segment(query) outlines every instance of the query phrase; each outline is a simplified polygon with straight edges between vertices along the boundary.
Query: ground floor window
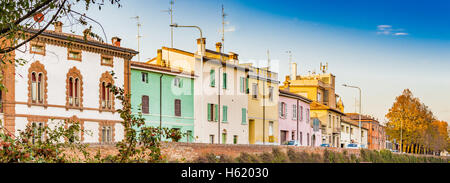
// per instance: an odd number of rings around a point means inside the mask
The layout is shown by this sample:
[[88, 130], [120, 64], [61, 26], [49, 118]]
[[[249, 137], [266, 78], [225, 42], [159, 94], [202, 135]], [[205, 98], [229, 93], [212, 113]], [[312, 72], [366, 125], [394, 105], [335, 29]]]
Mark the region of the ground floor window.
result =
[[237, 144], [238, 142], [238, 137], [239, 136], [235, 135], [233, 137], [233, 144]]
[[111, 143], [112, 141], [112, 127], [110, 126], [103, 126], [101, 129], [101, 142], [104, 143]]
[[227, 136], [227, 134], [226, 133], [222, 133], [222, 144], [226, 144]]
[[192, 132], [191, 130], [187, 130], [186, 134], [187, 138], [187, 142], [191, 142]]
[[209, 139], [211, 144], [214, 144], [214, 135], [210, 135], [209, 137], [211, 138]]
[[32, 122], [31, 124], [31, 128], [33, 131], [34, 135], [31, 140], [32, 142], [32, 144], [34, 144], [39, 141], [44, 141], [45, 133], [45, 124], [42, 122]]

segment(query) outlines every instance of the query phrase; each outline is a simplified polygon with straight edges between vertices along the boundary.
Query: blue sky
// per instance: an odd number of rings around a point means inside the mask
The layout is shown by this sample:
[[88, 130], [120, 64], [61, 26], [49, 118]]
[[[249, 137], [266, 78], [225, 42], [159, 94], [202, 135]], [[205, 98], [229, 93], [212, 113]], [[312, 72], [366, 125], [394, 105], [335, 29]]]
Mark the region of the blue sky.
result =
[[[299, 74], [306, 74], [310, 71], [319, 71], [320, 62], [329, 62], [329, 71], [336, 76], [336, 91], [343, 99], [346, 112], [355, 112], [356, 90], [342, 87], [344, 83], [359, 86], [363, 89], [363, 113], [370, 114], [384, 122], [384, 117], [393, 103], [396, 96], [400, 95], [404, 88], [408, 88], [427, 105], [431, 108], [438, 119], [450, 121], [450, 49], [450, 1], [444, 0], [410, 1], [404, 0], [313, 0], [280, 1], [270, 0], [176, 0], [174, 11], [174, 22], [183, 25], [197, 25], [201, 27], [207, 40], [207, 48], [214, 49], [214, 43], [220, 41], [221, 17], [221, 4], [225, 6], [226, 17], [225, 52], [232, 51], [239, 54], [241, 62], [253, 62], [265, 66], [267, 58], [267, 50], [269, 49], [273, 68], [280, 73], [281, 82], [288, 73], [288, 50], [292, 51], [294, 60], [299, 66]], [[163, 46], [170, 46], [170, 16], [162, 10], [169, 9], [169, 0], [123, 0], [121, 8], [106, 5], [100, 12], [95, 7], [88, 11], [87, 15], [101, 22], [109, 39], [114, 36], [123, 37], [123, 46], [137, 49], [136, 35], [137, 33], [136, 22], [129, 17], [140, 16], [142, 24], [141, 61], [155, 57], [157, 49]], [[195, 39], [199, 37], [198, 31], [191, 29], [176, 29], [174, 35], [174, 47], [195, 52]], [[85, 28], [74, 25], [73, 29], [80, 32]], [[98, 26], [93, 25], [95, 30], [99, 32]]]

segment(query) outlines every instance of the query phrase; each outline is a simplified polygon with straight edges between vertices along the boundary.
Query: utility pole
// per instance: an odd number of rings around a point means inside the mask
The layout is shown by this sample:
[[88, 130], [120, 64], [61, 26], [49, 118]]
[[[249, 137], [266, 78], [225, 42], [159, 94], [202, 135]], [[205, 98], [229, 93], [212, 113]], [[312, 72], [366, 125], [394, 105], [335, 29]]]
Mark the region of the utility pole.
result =
[[138, 34], [137, 34], [138, 50], [138, 60], [140, 63], [140, 38], [142, 38], [142, 36], [140, 34], [140, 28], [142, 25], [140, 22], [140, 17], [138, 16], [134, 17], [132, 17], [132, 19], [136, 19], [137, 21], [137, 28]]
[[[171, 25], [173, 24], [173, 12], [174, 0], [171, 0], [170, 3], [170, 9], [169, 9]], [[173, 48], [173, 27], [171, 27], [171, 48]]]
[[[221, 65], [218, 69], [218, 106], [218, 144], [220, 144], [220, 138], [221, 140], [220, 131], [221, 131], [220, 124], [220, 108], [221, 110], [220, 102], [221, 93], [220, 95], [221, 88], [220, 85], [221, 79], [219, 78], [221, 78], [220, 74], [221, 76], [220, 70], [224, 68], [222, 65], [223, 63], [224, 42], [224, 34], [225, 18], [226, 14], [224, 12], [224, 8], [222, 4], [222, 7], [222, 42], [222, 46], [220, 52], [221, 52], [220, 55], [221, 59], [220, 60], [220, 65]], [[227, 143], [225, 142], [224, 142], [225, 144]], [[225, 86], [225, 83], [224, 84]]]
[[[263, 144], [265, 144], [265, 120], [266, 122], [265, 117], [265, 98], [266, 100], [265, 95], [265, 82], [263, 78], [263, 86], [262, 84], [263, 88]], [[268, 71], [270, 67], [270, 54], [269, 50], [267, 50], [268, 62], [268, 64], [266, 74], [266, 79], [268, 76]]]

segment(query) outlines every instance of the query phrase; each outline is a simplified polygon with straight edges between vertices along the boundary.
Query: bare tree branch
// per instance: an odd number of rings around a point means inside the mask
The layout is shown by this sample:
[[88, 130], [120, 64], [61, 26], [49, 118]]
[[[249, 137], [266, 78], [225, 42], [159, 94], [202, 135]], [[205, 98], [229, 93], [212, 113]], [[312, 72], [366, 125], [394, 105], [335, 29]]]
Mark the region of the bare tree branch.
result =
[[[45, 27], [40, 30], [35, 34], [21, 43], [13, 47], [10, 47], [3, 50], [0, 50], [0, 54], [5, 54], [15, 50], [16, 49], [27, 43], [32, 40], [38, 36], [47, 29], [52, 22], [57, 18], [60, 12], [63, 8], [67, 0], [64, 0], [60, 6], [58, 10], [52, 18], [47, 24]], [[25, 33], [28, 30], [24, 30]]]
[[[32, 16], [37, 12], [41, 10], [44, 7], [48, 5], [53, 1], [58, 1], [56, 0], [47, 0], [41, 4], [37, 6], [26, 14], [14, 22], [14, 25], [18, 25], [19, 24], [23, 21]], [[11, 27], [6, 27], [0, 30], [0, 35], [9, 32], [11, 29]]]

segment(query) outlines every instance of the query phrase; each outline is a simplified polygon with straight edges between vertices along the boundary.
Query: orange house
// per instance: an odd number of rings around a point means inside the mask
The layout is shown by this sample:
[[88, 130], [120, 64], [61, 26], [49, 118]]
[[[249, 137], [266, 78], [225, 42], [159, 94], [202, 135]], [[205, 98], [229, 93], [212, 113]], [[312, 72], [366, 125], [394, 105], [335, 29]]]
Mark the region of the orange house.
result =
[[[368, 129], [368, 149], [375, 150], [381, 150], [386, 148], [386, 138], [385, 127], [378, 121], [374, 118], [370, 116], [365, 115], [361, 115], [361, 119], [362, 125], [363, 127]], [[345, 114], [353, 120], [358, 121], [359, 121], [359, 114], [355, 113], [347, 113]]]

